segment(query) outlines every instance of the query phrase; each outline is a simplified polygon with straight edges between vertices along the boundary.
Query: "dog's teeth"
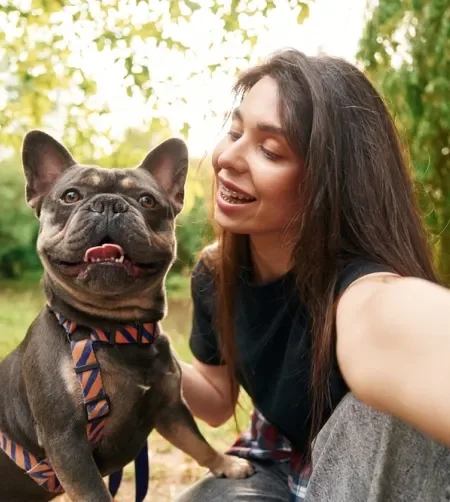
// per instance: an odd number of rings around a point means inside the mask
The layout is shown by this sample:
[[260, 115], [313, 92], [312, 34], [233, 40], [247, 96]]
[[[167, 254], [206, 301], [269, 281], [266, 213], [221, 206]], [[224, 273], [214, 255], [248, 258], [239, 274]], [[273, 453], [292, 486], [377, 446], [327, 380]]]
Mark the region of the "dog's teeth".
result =
[[101, 258], [97, 258], [93, 257], [88, 259], [89, 264], [90, 263], [109, 262], [123, 263], [124, 259], [124, 255], [122, 255], [118, 258], [110, 257]]

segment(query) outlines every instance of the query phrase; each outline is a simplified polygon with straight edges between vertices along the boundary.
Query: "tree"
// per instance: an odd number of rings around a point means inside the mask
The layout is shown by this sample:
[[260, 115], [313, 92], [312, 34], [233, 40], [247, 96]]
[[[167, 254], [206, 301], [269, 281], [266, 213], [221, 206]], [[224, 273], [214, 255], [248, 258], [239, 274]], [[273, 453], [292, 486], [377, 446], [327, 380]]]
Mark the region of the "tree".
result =
[[450, 6], [448, 0], [379, 0], [378, 4], [372, 11], [360, 43], [358, 59], [366, 72], [380, 89], [393, 113], [402, 135], [409, 147], [418, 192], [427, 222], [435, 237], [437, 260], [443, 279], [450, 284]]
[[[0, 145], [8, 145], [17, 148], [25, 131], [53, 121], [59, 124], [58, 128], [65, 131], [63, 141], [83, 158], [94, 158], [97, 137], [112, 142], [108, 129], [101, 130], [95, 125], [103, 115], [108, 114], [108, 107], [96, 96], [96, 84], [85, 65], [87, 56], [98, 55], [98, 61], [113, 59], [117, 69], [116, 78], [121, 78], [129, 95], [139, 94], [148, 102], [153, 96], [155, 81], [151, 57], [157, 48], [168, 54], [181, 51], [186, 54], [193, 51], [192, 25], [197, 39], [205, 45], [206, 54], [223, 54], [217, 60], [212, 55], [206, 67], [193, 67], [191, 73], [220, 70], [231, 71], [250, 55], [257, 38], [255, 34], [263, 29], [268, 16], [278, 3], [286, 4], [301, 23], [309, 13], [308, 3], [294, 0], [160, 0], [68, 0], [0, 0]], [[239, 44], [238, 54], [226, 48], [235, 47]], [[164, 77], [169, 85], [170, 75]]]

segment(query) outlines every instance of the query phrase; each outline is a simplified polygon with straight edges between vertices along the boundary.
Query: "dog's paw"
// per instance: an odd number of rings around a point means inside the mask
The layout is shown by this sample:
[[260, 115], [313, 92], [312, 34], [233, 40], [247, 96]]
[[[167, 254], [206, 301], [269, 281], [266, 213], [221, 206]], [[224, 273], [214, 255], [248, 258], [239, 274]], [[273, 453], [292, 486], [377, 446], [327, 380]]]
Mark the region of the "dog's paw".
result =
[[248, 461], [244, 459], [238, 457], [226, 455], [220, 455], [220, 457], [218, 460], [217, 465], [210, 469], [213, 475], [219, 478], [223, 476], [227, 478], [237, 479], [241, 479], [246, 478], [250, 476], [254, 473], [254, 468], [252, 464]]

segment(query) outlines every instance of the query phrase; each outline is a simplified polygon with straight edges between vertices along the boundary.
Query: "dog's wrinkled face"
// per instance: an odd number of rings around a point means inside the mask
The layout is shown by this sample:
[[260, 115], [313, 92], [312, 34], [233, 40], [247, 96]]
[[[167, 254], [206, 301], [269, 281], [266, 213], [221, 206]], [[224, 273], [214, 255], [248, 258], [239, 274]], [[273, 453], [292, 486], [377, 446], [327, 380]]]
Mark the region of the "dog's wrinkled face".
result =
[[114, 298], [115, 305], [120, 304], [120, 298], [142, 297], [157, 284], [161, 288], [166, 273], [175, 256], [174, 219], [182, 208], [187, 166], [187, 148], [180, 139], [167, 140], [149, 153], [137, 169], [108, 169], [78, 164], [64, 147], [50, 136], [40, 131], [31, 131], [25, 138], [23, 148], [23, 162], [27, 185], [27, 203], [34, 208], [40, 220], [40, 230], [37, 249], [46, 271], [54, 282], [76, 297], [92, 295], [98, 299], [93, 302]]

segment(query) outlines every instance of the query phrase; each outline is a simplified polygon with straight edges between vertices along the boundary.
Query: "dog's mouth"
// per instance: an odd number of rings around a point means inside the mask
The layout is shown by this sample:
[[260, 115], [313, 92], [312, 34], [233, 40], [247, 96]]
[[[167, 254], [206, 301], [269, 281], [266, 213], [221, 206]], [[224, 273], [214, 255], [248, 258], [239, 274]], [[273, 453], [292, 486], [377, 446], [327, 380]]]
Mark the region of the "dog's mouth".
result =
[[116, 244], [106, 243], [102, 245], [89, 248], [85, 253], [84, 258], [84, 263], [102, 263], [109, 262], [114, 263], [123, 264], [125, 260], [125, 254], [122, 247]]
[[87, 249], [82, 262], [67, 262], [59, 260], [52, 260], [66, 275], [77, 276], [94, 267], [105, 267], [125, 269], [131, 276], [136, 277], [154, 275], [161, 271], [167, 263], [163, 260], [159, 260], [146, 263], [138, 263], [131, 260], [125, 253], [123, 249], [120, 245], [112, 243], [104, 243], [104, 244]]

